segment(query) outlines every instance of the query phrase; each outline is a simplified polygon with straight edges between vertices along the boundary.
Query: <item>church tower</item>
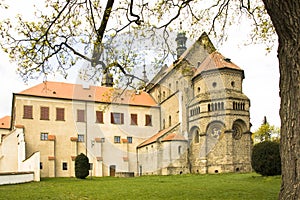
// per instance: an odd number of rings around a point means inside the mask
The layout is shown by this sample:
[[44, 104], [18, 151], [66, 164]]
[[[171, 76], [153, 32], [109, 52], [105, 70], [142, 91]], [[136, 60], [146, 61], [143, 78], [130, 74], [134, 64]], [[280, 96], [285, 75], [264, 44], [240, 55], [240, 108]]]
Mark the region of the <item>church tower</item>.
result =
[[185, 36], [185, 32], [181, 31], [177, 34], [176, 40], [177, 44], [177, 49], [176, 47], [177, 53], [177, 58], [178, 58], [185, 52], [187, 48], [186, 47], [186, 43], [187, 37]]
[[110, 70], [102, 70], [104, 71], [103, 74], [101, 84], [101, 86], [109, 87], [113, 87], [113, 75], [108, 71]]
[[249, 112], [250, 106], [250, 101], [246, 95], [242, 92], [242, 82], [244, 78], [244, 71], [236, 65], [228, 58], [215, 51], [208, 56], [200, 65], [196, 71], [192, 79], [192, 83], [194, 90], [194, 97], [189, 106], [189, 135], [190, 153], [189, 157], [192, 173], [211, 173], [234, 172], [246, 172], [251, 171], [251, 144], [250, 121], [250, 116]]

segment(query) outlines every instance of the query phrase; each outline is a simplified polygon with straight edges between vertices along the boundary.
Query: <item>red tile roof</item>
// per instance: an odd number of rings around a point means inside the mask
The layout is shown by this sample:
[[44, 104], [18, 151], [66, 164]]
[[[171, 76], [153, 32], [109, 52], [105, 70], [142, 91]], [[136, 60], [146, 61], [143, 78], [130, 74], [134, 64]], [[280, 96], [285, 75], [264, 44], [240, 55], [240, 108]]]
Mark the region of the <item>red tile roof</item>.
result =
[[183, 136], [175, 133], [171, 133], [164, 138], [163, 139], [162, 141], [164, 142], [165, 141], [187, 141]]
[[11, 124], [11, 117], [9, 116], [4, 116], [6, 117], [0, 118], [0, 128], [7, 129], [9, 129]]
[[91, 101], [109, 103], [114, 103], [134, 105], [147, 106], [157, 106], [157, 104], [153, 98], [147, 93], [142, 91], [137, 92], [133, 90], [127, 90], [117, 89], [109, 87], [95, 86], [91, 86], [88, 88], [83, 88], [83, 86], [79, 84], [74, 84], [59, 82], [51, 82], [47, 81], [47, 82], [42, 83], [25, 90], [16, 94], [44, 97], [63, 99], [78, 100]]
[[205, 71], [215, 70], [217, 69], [228, 68], [243, 71], [242, 69], [232, 62], [231, 61], [230, 59], [226, 58], [221, 54], [219, 52], [215, 51], [216, 52], [211, 53], [200, 65], [194, 75], [194, 77], [198, 76], [200, 74]]
[[144, 142], [137, 146], [137, 148], [141, 148], [142, 147], [150, 144], [156, 142], [159, 138], [163, 136], [172, 130], [179, 125], [179, 123], [171, 127], [164, 129], [160, 131], [159, 132], [148, 139], [144, 141]]

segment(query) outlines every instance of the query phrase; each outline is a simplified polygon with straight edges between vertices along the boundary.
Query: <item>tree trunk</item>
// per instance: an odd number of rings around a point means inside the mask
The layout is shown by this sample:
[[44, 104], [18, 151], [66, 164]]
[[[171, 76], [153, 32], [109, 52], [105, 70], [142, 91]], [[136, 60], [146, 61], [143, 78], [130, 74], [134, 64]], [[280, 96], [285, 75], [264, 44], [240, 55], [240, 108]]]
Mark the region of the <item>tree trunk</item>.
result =
[[280, 90], [281, 104], [280, 108], [281, 126], [281, 148], [282, 177], [281, 190], [280, 189], [279, 199], [287, 200], [291, 199], [296, 200], [300, 199], [300, 117], [300, 16], [300, 0], [263, 0], [268, 13], [270, 16], [279, 38], [278, 56], [280, 72]]

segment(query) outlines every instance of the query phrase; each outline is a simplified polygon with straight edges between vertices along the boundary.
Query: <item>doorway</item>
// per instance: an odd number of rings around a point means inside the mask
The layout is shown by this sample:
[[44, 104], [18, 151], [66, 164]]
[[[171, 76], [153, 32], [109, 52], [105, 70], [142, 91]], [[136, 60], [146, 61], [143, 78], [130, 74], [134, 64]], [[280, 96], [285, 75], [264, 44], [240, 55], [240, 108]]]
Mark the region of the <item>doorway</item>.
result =
[[110, 165], [109, 170], [109, 175], [113, 177], [115, 177], [116, 167], [116, 165]]

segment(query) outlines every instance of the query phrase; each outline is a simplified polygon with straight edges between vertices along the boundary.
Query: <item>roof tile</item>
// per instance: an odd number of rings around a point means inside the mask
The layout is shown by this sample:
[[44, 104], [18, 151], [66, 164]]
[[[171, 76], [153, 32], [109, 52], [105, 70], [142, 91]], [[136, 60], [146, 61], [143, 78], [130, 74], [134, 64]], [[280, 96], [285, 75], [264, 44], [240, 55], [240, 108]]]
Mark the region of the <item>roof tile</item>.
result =
[[163, 139], [162, 141], [164, 142], [165, 141], [187, 141], [183, 136], [175, 133], [171, 133], [164, 138]]
[[144, 142], [137, 146], [137, 148], [140, 148], [144, 146], [148, 145], [157, 141], [157, 139], [158, 139], [172, 130], [180, 124], [178, 122], [177, 124], [168, 128], [162, 130], [157, 133], [148, 139], [144, 141]]
[[9, 116], [5, 116], [2, 118], [0, 118], [0, 128], [7, 129], [9, 129], [11, 124], [11, 117]]
[[230, 59], [226, 58], [220, 53], [216, 51], [212, 53], [200, 64], [200, 65], [194, 75], [194, 77], [198, 76], [200, 74], [205, 71], [215, 70], [224, 68], [228, 68], [242, 71], [242, 69], [232, 62], [231, 61]]
[[44, 97], [66, 99], [79, 100], [100, 102], [111, 103], [116, 103], [133, 105], [148, 106], [157, 106], [157, 104], [153, 98], [146, 92], [142, 91], [137, 92], [133, 90], [127, 90], [117, 89], [109, 87], [97, 86], [91, 86], [88, 88], [83, 88], [82, 85], [76, 84], [67, 83], [59, 82], [51, 82], [47, 81], [32, 87], [21, 92], [16, 94], [19, 94]]

